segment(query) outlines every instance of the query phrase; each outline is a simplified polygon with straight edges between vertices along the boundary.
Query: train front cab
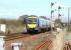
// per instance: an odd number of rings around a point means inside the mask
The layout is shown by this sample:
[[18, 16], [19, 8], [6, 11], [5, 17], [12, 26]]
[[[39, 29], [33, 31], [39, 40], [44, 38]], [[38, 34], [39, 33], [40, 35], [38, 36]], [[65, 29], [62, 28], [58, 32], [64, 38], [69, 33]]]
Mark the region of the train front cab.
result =
[[37, 32], [38, 30], [38, 21], [37, 17], [28, 17], [26, 21], [27, 31], [28, 32]]

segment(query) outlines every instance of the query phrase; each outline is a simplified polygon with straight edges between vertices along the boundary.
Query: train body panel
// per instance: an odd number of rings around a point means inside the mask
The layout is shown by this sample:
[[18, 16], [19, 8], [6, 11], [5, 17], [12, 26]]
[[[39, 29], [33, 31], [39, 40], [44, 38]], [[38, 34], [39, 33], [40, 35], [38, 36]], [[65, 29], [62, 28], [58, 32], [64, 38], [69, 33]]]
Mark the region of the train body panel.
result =
[[47, 28], [48, 26], [48, 20], [43, 19], [39, 18], [39, 26], [42, 28]]
[[44, 18], [39, 17], [39, 26], [41, 31], [43, 31], [43, 32], [48, 30], [49, 24], [49, 20], [48, 20]]

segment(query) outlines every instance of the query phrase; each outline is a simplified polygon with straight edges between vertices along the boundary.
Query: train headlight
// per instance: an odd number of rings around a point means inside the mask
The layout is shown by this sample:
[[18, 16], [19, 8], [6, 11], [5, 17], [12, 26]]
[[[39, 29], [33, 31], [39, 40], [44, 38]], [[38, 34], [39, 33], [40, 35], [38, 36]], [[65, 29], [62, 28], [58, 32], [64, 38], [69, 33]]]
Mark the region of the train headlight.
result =
[[37, 24], [28, 24], [26, 25], [30, 28], [36, 28], [37, 26]]

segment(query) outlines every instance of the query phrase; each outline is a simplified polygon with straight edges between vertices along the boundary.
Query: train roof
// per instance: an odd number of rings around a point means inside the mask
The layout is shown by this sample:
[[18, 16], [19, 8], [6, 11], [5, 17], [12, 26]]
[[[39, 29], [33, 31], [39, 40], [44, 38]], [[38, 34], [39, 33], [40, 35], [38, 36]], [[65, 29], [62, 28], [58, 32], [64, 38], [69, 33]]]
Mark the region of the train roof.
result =
[[26, 18], [37, 18], [37, 16], [33, 15], [31, 15]]
[[39, 18], [46, 20], [51, 20], [45, 16], [40, 16]]

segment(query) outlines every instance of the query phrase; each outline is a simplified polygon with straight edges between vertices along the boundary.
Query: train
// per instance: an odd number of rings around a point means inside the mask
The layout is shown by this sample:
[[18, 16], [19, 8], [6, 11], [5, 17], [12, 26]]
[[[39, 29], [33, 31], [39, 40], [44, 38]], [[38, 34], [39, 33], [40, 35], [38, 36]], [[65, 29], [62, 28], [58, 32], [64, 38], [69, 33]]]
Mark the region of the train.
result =
[[26, 21], [26, 26], [27, 32], [31, 32], [32, 31], [37, 32], [41, 32], [50, 31], [50, 20], [49, 20], [44, 16], [36, 17], [38, 16], [32, 15], [27, 17], [26, 16], [26, 20], [25, 23]]

